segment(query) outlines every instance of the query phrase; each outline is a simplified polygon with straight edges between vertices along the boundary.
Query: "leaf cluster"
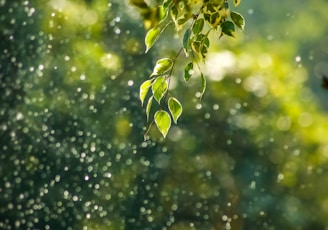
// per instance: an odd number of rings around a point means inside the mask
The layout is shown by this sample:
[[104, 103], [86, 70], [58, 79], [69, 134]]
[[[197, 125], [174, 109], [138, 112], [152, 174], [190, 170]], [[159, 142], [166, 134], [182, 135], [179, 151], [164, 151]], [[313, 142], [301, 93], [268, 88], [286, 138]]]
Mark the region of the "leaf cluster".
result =
[[[199, 63], [205, 61], [210, 45], [209, 34], [213, 31], [218, 32], [218, 39], [225, 35], [234, 38], [235, 26], [244, 31], [245, 21], [242, 15], [234, 11], [230, 11], [229, 0], [164, 0], [161, 5], [156, 7], [157, 17], [152, 18], [152, 26], [148, 31], [145, 37], [146, 53], [150, 50], [163, 33], [168, 26], [173, 24], [177, 32], [181, 32], [182, 36], [182, 46], [174, 58], [167, 57], [158, 59], [150, 76], [150, 79], [143, 82], [140, 87], [140, 99], [143, 106], [149, 92], [151, 92], [146, 107], [147, 122], [149, 119], [154, 98], [160, 108], [155, 112], [154, 119], [150, 126], [154, 123], [165, 138], [171, 125], [171, 117], [176, 124], [182, 112], [182, 105], [175, 97], [171, 96], [167, 99], [166, 96], [169, 95], [169, 84], [176, 59], [183, 49], [187, 63], [184, 68], [183, 75], [185, 81], [188, 82], [191, 78], [196, 68], [200, 71], [201, 82], [200, 99], [206, 91], [206, 78], [202, 72]], [[139, 8], [149, 6], [142, 0], [133, 0], [134, 4]], [[240, 4], [241, 0], [233, 0], [232, 3], [236, 7]], [[164, 108], [166, 103], [168, 110]]]

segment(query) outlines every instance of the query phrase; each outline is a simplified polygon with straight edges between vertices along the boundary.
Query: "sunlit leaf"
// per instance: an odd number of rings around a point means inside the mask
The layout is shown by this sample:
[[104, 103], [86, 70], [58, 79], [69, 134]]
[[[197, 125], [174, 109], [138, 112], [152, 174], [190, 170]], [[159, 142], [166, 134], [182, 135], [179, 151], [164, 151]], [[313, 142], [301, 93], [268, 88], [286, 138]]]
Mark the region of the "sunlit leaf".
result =
[[244, 30], [245, 25], [245, 21], [243, 16], [240, 14], [236, 12], [231, 12], [231, 17], [232, 21], [236, 24], [236, 26], [243, 30]]
[[193, 63], [191, 62], [187, 64], [184, 69], [184, 77], [185, 81], [189, 81], [189, 80], [191, 77], [193, 73]]
[[202, 31], [204, 24], [204, 19], [202, 18], [200, 18], [196, 20], [192, 28], [193, 33], [196, 34], [200, 33]]
[[222, 33], [226, 35], [234, 37], [233, 33], [235, 32], [235, 27], [233, 23], [234, 22], [228, 21], [226, 21], [221, 24], [222, 29]]
[[151, 28], [147, 33], [145, 37], [146, 52], [145, 50], [146, 54], [149, 50], [154, 44], [160, 35], [161, 29], [158, 27], [153, 27], [155, 28]]
[[167, 9], [162, 5], [163, 6], [159, 6], [158, 8], [159, 24], [164, 21], [167, 17], [168, 13], [168, 9]]
[[188, 51], [190, 46], [190, 38], [191, 30], [189, 29], [187, 29], [184, 34], [183, 39], [183, 47], [186, 54], [187, 55], [188, 55]]
[[240, 4], [241, 0], [233, 0], [233, 3], [236, 8], [239, 4]]
[[155, 113], [154, 118], [156, 125], [163, 136], [165, 138], [171, 125], [171, 118], [169, 114], [165, 111], [161, 110]]
[[147, 80], [141, 84], [139, 93], [139, 97], [141, 101], [142, 104], [142, 106], [146, 97], [150, 87], [151, 87], [152, 83], [152, 80]]
[[152, 85], [152, 89], [153, 95], [158, 103], [160, 103], [161, 99], [162, 99], [166, 92], [168, 87], [168, 83], [166, 81], [165, 77], [161, 76], [163, 77], [157, 77], [153, 83]]
[[148, 122], [149, 118], [150, 113], [153, 100], [153, 96], [151, 96], [148, 100], [148, 101], [146, 108], [146, 112], [147, 120]]
[[181, 104], [176, 98], [172, 97], [170, 97], [168, 101], [168, 104], [169, 110], [173, 118], [175, 124], [176, 124], [178, 119], [182, 113], [183, 109]]
[[168, 58], [162, 58], [157, 61], [155, 66], [151, 75], [151, 77], [154, 76], [162, 74], [168, 71], [172, 68], [173, 64], [173, 63], [172, 59]]
[[202, 72], [201, 75], [201, 93], [200, 100], [202, 98], [205, 92], [206, 88], [206, 78], [203, 74]]

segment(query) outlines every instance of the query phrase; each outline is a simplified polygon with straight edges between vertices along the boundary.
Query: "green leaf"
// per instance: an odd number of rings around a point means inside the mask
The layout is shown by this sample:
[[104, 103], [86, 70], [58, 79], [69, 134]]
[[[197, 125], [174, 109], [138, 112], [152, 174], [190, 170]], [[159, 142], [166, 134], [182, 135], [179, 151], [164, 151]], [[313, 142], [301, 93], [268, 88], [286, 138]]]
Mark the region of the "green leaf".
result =
[[244, 30], [245, 25], [245, 21], [244, 17], [240, 14], [236, 12], [231, 12], [231, 17], [232, 21], [236, 24], [236, 26], [243, 30]]
[[148, 9], [149, 6], [147, 4], [144, 0], [130, 0], [129, 3], [141, 9], [146, 9], [144, 10]]
[[179, 13], [178, 8], [175, 3], [174, 5], [173, 3], [172, 9], [171, 7], [170, 13], [172, 20], [175, 21], [177, 20]]
[[148, 100], [148, 101], [146, 108], [146, 112], [147, 120], [148, 122], [149, 118], [150, 113], [153, 100], [153, 96], [151, 96]]
[[184, 78], [187, 83], [191, 77], [193, 73], [193, 63], [191, 62], [187, 64], [184, 69]]
[[163, 58], [158, 60], [157, 60], [156, 64], [150, 77], [162, 74], [168, 71], [172, 68], [173, 64], [173, 63], [172, 59], [168, 58]]
[[170, 97], [168, 101], [168, 104], [169, 110], [173, 118], [175, 124], [176, 124], [178, 119], [182, 113], [183, 110], [182, 107], [181, 103], [175, 98], [174, 97]]
[[233, 3], [236, 8], [239, 4], [240, 4], [241, 0], [233, 0]]
[[160, 6], [156, 9], [158, 9], [159, 22], [158, 24], [162, 23], [167, 17], [168, 15], [168, 11], [163, 5], [161, 6]]
[[220, 23], [221, 19], [221, 17], [219, 13], [218, 12], [214, 12], [216, 13], [211, 14], [210, 19], [210, 21], [209, 21], [212, 27], [215, 28], [216, 28], [219, 23]]
[[199, 55], [200, 47], [201, 42], [195, 41], [196, 42], [192, 42], [191, 45], [192, 49]]
[[142, 104], [142, 106], [146, 97], [150, 87], [151, 87], [152, 83], [152, 80], [145, 80], [147, 81], [143, 82], [141, 86], [140, 85], [139, 97], [141, 101]]
[[166, 111], [160, 110], [155, 113], [154, 118], [156, 124], [159, 130], [163, 136], [165, 138], [171, 125], [171, 120], [170, 116]]
[[202, 72], [201, 75], [201, 93], [200, 100], [202, 98], [205, 92], [206, 88], [206, 78], [203, 74]]
[[226, 35], [234, 37], [233, 33], [235, 32], [235, 27], [233, 23], [234, 22], [228, 21], [226, 21], [221, 24], [222, 29], [222, 33]]
[[190, 45], [190, 38], [191, 30], [189, 29], [187, 29], [184, 34], [183, 39], [183, 47], [186, 54], [187, 56], [188, 52]]
[[196, 35], [202, 31], [204, 24], [204, 19], [202, 18], [200, 18], [196, 20], [192, 28], [193, 33]]
[[190, 19], [190, 15], [189, 14], [185, 14], [177, 20], [177, 24], [180, 26], [184, 24]]
[[163, 6], [166, 10], [170, 5], [172, 2], [172, 0], [164, 0], [162, 6], [163, 4]]
[[208, 37], [205, 37], [203, 40], [203, 44], [208, 48], [210, 43]]
[[146, 52], [145, 50], [146, 54], [149, 50], [154, 44], [159, 37], [160, 35], [161, 29], [158, 27], [153, 27], [155, 28], [151, 28], [147, 33], [145, 37]]
[[168, 87], [168, 83], [166, 81], [165, 77], [161, 76], [163, 77], [157, 77], [152, 85], [152, 89], [153, 95], [158, 103], [160, 103], [161, 99], [162, 99], [166, 92]]

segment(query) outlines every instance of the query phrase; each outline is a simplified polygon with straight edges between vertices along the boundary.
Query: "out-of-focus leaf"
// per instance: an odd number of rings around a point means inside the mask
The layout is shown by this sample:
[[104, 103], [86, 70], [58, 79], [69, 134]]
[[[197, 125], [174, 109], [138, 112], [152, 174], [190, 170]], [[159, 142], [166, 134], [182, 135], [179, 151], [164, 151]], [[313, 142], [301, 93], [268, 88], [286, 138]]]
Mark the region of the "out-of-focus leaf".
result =
[[182, 113], [183, 109], [181, 104], [176, 98], [172, 97], [170, 97], [168, 101], [168, 104], [169, 110], [173, 118], [174, 123], [176, 124], [178, 119]]
[[171, 118], [169, 114], [165, 111], [161, 110], [155, 113], [154, 118], [156, 125], [163, 136], [165, 138], [171, 125]]
[[181, 26], [187, 22], [190, 18], [190, 15], [189, 14], [185, 14], [177, 20], [177, 24], [180, 26]]
[[172, 59], [168, 58], [164, 58], [157, 60], [157, 61], [154, 68], [152, 73], [150, 77], [162, 74], [168, 71], [172, 68], [173, 64], [173, 63]]
[[148, 101], [146, 108], [146, 112], [147, 120], [148, 122], [149, 118], [150, 113], [153, 100], [153, 96], [151, 96], [148, 100]]
[[236, 8], [239, 4], [240, 4], [241, 0], [233, 0], [233, 3]]
[[203, 74], [202, 72], [201, 75], [201, 94], [200, 98], [202, 98], [205, 92], [206, 88], [206, 78]]
[[143, 9], [147, 9], [148, 7], [148, 6], [144, 0], [132, 0], [128, 1], [131, 2], [129, 3], [139, 8]]
[[166, 10], [170, 5], [172, 2], [172, 0], [164, 0], [162, 6], [163, 4], [163, 6]]
[[139, 97], [141, 101], [142, 104], [142, 106], [146, 97], [150, 87], [151, 87], [152, 83], [152, 80], [147, 80], [141, 84], [139, 93]]
[[159, 6], [158, 8], [159, 24], [163, 22], [167, 17], [168, 13], [168, 9], [167, 9], [163, 6]]

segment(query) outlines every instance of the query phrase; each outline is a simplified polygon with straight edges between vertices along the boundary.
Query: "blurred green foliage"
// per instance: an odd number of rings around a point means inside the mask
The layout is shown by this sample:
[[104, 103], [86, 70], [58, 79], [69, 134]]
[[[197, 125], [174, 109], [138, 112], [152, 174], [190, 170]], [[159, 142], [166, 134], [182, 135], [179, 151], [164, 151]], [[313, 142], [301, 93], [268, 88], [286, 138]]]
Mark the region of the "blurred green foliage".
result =
[[177, 125], [173, 125], [164, 141], [157, 129], [150, 129], [151, 139], [143, 140], [146, 118], [140, 106], [139, 85], [150, 76], [157, 58], [163, 54], [170, 56], [182, 45], [174, 38], [175, 31], [169, 28], [155, 47], [146, 56], [144, 43], [145, 29], [138, 11], [121, 0], [71, 0], [47, 1], [32, 0], [28, 1], [0, 1], [0, 197], [0, 229], [324, 229], [328, 224], [328, 190], [327, 93], [321, 86], [321, 74], [326, 73], [328, 29], [321, 23], [328, 20], [325, 0], [315, 0], [301, 4], [295, 0], [279, 2], [244, 0], [239, 7], [247, 22], [245, 33], [232, 38], [211, 37], [212, 45], [203, 68], [208, 81], [207, 91], [200, 102], [200, 79], [192, 77], [186, 85], [184, 77], [184, 60], [178, 58], [171, 83], [172, 91], [178, 97], [185, 110]]

